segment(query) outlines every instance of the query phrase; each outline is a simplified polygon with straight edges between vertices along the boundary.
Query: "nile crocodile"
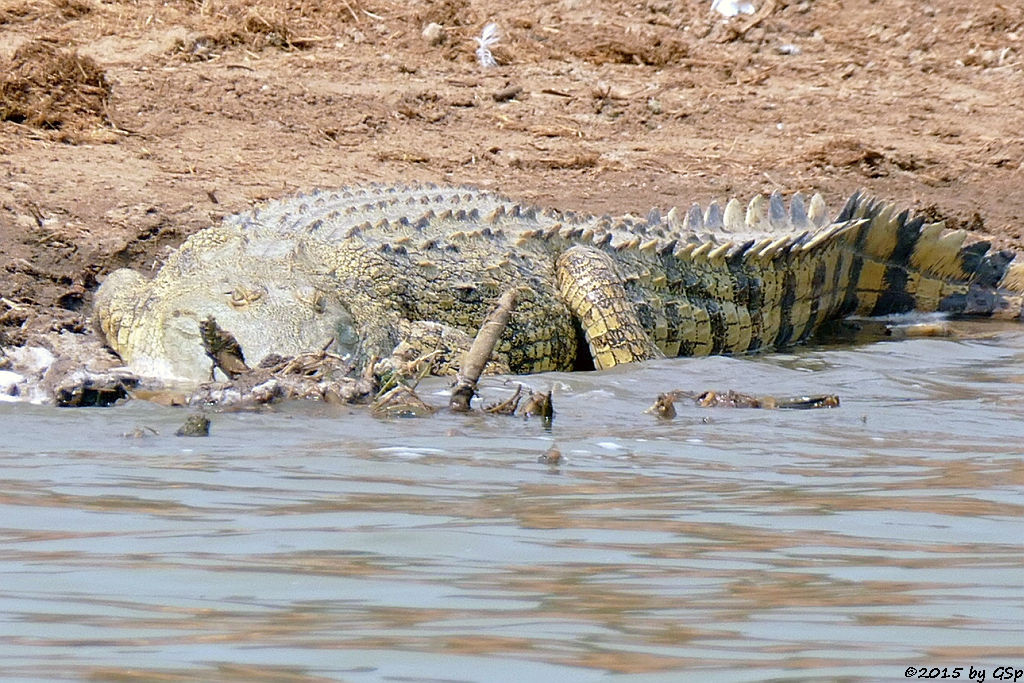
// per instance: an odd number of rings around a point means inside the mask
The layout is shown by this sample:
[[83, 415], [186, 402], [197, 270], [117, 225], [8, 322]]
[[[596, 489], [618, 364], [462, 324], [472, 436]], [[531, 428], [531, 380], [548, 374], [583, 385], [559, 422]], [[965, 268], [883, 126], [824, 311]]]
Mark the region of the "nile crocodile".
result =
[[210, 316], [237, 340], [251, 363], [271, 354], [289, 355], [324, 348], [352, 358], [357, 368], [405, 343], [428, 352], [432, 346], [463, 347], [504, 290], [518, 288], [518, 304], [495, 352], [502, 366], [514, 373], [598, 368], [657, 357], [748, 352], [782, 347], [805, 340], [824, 322], [851, 314], [878, 315], [918, 310], [1021, 319], [1024, 308], [1024, 259], [933, 223], [856, 193], [831, 220], [819, 195], [808, 201], [796, 194], [787, 207], [780, 195], [755, 197], [746, 208], [733, 199], [727, 205], [616, 218], [534, 208], [490, 192], [464, 187], [371, 185], [273, 201], [192, 235], [150, 280], [127, 268], [110, 273], [94, 297], [97, 322], [111, 348], [141, 377], [198, 382], [211, 379], [211, 362], [200, 343], [200, 324]]

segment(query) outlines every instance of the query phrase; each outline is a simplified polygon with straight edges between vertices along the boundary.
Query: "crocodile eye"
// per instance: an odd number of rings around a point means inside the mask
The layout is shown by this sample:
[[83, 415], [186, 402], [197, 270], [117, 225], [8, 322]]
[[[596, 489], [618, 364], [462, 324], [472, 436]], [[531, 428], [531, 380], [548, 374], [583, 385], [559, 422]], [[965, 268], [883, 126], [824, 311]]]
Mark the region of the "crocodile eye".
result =
[[317, 315], [322, 315], [327, 311], [329, 303], [328, 296], [318, 288], [302, 287], [295, 292], [294, 297], [296, 301], [304, 307], [308, 307]]
[[256, 301], [262, 297], [262, 292], [257, 289], [251, 289], [243, 287], [236, 287], [230, 293], [230, 297], [229, 302], [232, 307], [237, 308], [243, 308]]

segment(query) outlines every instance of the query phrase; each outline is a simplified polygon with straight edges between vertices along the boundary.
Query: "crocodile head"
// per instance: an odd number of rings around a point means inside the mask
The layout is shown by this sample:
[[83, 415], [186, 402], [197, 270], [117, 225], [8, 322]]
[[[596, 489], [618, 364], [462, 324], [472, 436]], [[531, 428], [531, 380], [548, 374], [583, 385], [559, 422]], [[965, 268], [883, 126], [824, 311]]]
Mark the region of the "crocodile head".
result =
[[236, 339], [250, 368], [272, 353], [286, 356], [326, 348], [343, 355], [357, 353], [359, 340], [352, 317], [340, 298], [330, 290], [278, 263], [265, 261], [259, 264], [238, 264], [229, 273], [203, 269], [183, 275], [164, 270], [152, 281], [126, 268], [112, 272], [97, 291], [94, 302], [96, 326], [133, 372], [143, 377], [192, 384], [210, 380], [212, 365], [202, 346], [200, 323], [212, 316], [220, 327]]

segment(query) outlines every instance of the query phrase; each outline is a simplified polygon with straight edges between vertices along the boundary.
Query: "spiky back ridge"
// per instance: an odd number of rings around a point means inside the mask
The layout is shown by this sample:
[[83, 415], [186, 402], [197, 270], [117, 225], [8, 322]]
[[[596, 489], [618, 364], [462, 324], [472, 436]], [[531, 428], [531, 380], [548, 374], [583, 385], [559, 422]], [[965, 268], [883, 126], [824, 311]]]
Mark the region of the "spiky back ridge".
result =
[[[371, 185], [318, 192], [268, 203], [254, 211], [227, 219], [252, 235], [272, 238], [308, 236], [329, 243], [355, 239], [390, 259], [433, 274], [455, 272], [461, 260], [471, 253], [483, 271], [517, 268], [529, 283], [548, 279], [555, 256], [572, 244], [587, 244], [612, 254], [644, 323], [660, 347], [670, 355], [698, 355], [779, 347], [805, 338], [824, 320], [852, 313], [878, 315], [916, 310], [1020, 317], [1024, 269], [1011, 251], [990, 252], [987, 242], [966, 243], [966, 233], [949, 231], [857, 193], [832, 220], [820, 195], [792, 197], [788, 206], [779, 193], [755, 197], [745, 206], [734, 199], [725, 204], [650, 212], [647, 216], [602, 216], [535, 208], [486, 190], [430, 185]], [[486, 273], [462, 273], [462, 281], [441, 286], [487, 285]]]
[[734, 198], [723, 207], [713, 202], [706, 210], [695, 204], [687, 211], [672, 209], [664, 215], [655, 208], [644, 219], [628, 214], [616, 217], [543, 209], [515, 201], [498, 194], [469, 187], [438, 186], [430, 184], [408, 186], [371, 184], [328, 191], [320, 191], [265, 203], [251, 211], [225, 218], [225, 225], [244, 228], [250, 237], [297, 237], [312, 235], [329, 242], [356, 237], [384, 248], [397, 246], [396, 240], [430, 249], [434, 244], [414, 240], [485, 237], [527, 248], [531, 240], [584, 243], [620, 250], [642, 248], [646, 250], [690, 252], [689, 244], [719, 253], [748, 249], [746, 242], [772, 239], [759, 246], [759, 251], [775, 252], [793, 247], [828, 225], [827, 213], [820, 195], [815, 195], [807, 205], [799, 194], [793, 197], [788, 210], [778, 192], [767, 198], [758, 195], [745, 208]]
[[914, 217], [906, 210], [898, 211], [897, 207], [865, 196], [858, 192], [852, 195], [835, 221], [859, 221], [853, 246], [858, 258], [854, 269], [859, 274], [849, 291], [847, 309], [863, 315], [881, 315], [911, 311], [940, 311], [959, 314], [1017, 318], [1022, 316], [1022, 295], [1024, 291], [1024, 262], [1012, 250], [992, 250], [990, 242], [973, 239], [964, 230], [946, 231], [943, 223], [928, 223], [920, 216]]

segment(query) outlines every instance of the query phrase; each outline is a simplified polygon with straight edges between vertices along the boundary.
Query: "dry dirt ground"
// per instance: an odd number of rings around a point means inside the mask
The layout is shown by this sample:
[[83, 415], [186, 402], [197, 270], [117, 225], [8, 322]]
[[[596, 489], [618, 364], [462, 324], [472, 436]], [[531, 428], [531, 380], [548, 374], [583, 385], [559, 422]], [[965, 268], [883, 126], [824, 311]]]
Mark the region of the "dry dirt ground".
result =
[[[308, 189], [375, 181], [465, 182], [556, 207], [619, 213], [774, 190], [822, 192], [832, 206], [859, 187], [993, 236], [1001, 244], [1024, 246], [1024, 3], [944, 0], [755, 0], [759, 13], [727, 20], [710, 11], [710, 0], [523, 0], [504, 3], [458, 0], [0, 0], [0, 343], [18, 344], [37, 331], [88, 330], [91, 293], [108, 270], [129, 264], [150, 272], [185, 236], [258, 201]], [[494, 69], [478, 65], [473, 38], [491, 21], [502, 30]]]

